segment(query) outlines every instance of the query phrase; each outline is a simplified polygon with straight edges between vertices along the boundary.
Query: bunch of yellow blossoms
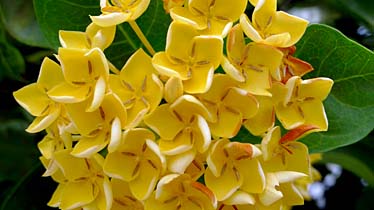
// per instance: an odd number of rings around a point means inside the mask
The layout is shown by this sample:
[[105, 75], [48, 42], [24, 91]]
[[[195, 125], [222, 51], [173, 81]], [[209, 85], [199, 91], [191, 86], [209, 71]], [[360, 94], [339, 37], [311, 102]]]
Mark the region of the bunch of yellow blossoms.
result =
[[[302, 36], [307, 26], [307, 21], [280, 11], [276, 11], [276, 0], [249, 0], [255, 8], [251, 20], [244, 13], [248, 0], [164, 0], [164, 7], [173, 20], [168, 30], [165, 51], [153, 54], [150, 44], [145, 44], [152, 57], [141, 49], [137, 50], [119, 72], [107, 59], [103, 51], [113, 42], [117, 25], [126, 22], [136, 28], [136, 20], [147, 8], [151, 0], [101, 0], [102, 15], [91, 17], [92, 22], [84, 32], [72, 31], [60, 31], [61, 46], [56, 56], [57, 63], [48, 57], [43, 60], [37, 82], [24, 87], [13, 93], [19, 104], [36, 118], [26, 130], [33, 133], [45, 130], [47, 135], [37, 144], [42, 155], [40, 159], [46, 169], [44, 176], [50, 176], [59, 184], [48, 205], [66, 210], [76, 209], [95, 210], [279, 210], [302, 204], [308, 196], [307, 187], [319, 174], [311, 166], [307, 146], [296, 140], [308, 133], [327, 130], [328, 123], [322, 102], [330, 92], [333, 82], [330, 78], [300, 79], [305, 74], [313, 70], [311, 65], [293, 56], [296, 49], [294, 45]], [[264, 137], [260, 145], [249, 144], [250, 139], [243, 139], [239, 142], [229, 139], [236, 136], [243, 125], [252, 135]], [[287, 131], [282, 137], [280, 126], [275, 125], [275, 117]], [[214, 73], [221, 66], [221, 73]]]

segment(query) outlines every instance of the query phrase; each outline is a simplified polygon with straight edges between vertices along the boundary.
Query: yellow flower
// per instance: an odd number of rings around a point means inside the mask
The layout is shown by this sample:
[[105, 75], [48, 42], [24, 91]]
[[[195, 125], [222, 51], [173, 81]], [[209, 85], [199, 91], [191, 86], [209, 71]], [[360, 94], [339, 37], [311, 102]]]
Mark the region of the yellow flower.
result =
[[[277, 171], [279, 172], [266, 173], [266, 186], [264, 191], [258, 195], [259, 201], [265, 206], [275, 205], [276, 206], [287, 206], [302, 205], [304, 204], [304, 200], [301, 194], [294, 186], [294, 181], [301, 178], [308, 176], [302, 173], [291, 171]], [[275, 209], [281, 209], [279, 208], [272, 208]]]
[[188, 93], [202, 93], [207, 91], [210, 87], [212, 81], [214, 70], [219, 66], [222, 54], [223, 42], [222, 38], [217, 36], [199, 36], [199, 33], [192, 26], [174, 21], [169, 28], [167, 37], [166, 50], [165, 52], [159, 52], [154, 55], [152, 61], [156, 69], [163, 75], [180, 78], [183, 82], [184, 90]]
[[98, 154], [93, 155], [91, 158], [78, 158], [71, 155], [71, 150], [63, 150], [55, 153], [55, 157], [58, 164], [65, 177], [65, 181], [59, 184], [51, 199], [48, 204], [49, 206], [58, 207], [61, 209], [72, 209], [81, 207], [90, 209], [91, 208], [102, 210], [108, 210], [111, 208], [112, 200], [112, 192], [109, 179], [104, 173], [102, 169], [103, 157]]
[[85, 112], [84, 110], [87, 105], [86, 102], [71, 104], [66, 105], [68, 113], [76, 127], [80, 135], [78, 142], [74, 147], [72, 154], [78, 157], [89, 157], [95, 153], [100, 151], [108, 145], [108, 150], [110, 151], [114, 150], [120, 141], [122, 133], [122, 129], [124, 129], [126, 125], [126, 111], [119, 98], [111, 92], [105, 96], [101, 105], [98, 109], [92, 112]]
[[48, 96], [54, 100], [61, 103], [75, 103], [90, 100], [90, 102], [85, 111], [94, 111], [99, 107], [105, 95], [107, 88], [109, 73], [109, 69], [107, 61], [103, 52], [98, 48], [94, 48], [88, 51], [86, 49], [66, 48], [60, 48], [58, 54], [58, 58], [61, 64], [62, 70], [64, 75], [65, 81], [48, 91]]
[[277, 125], [267, 133], [263, 139], [261, 143], [261, 147], [263, 154], [263, 158], [264, 162], [263, 165], [266, 170], [270, 172], [287, 170], [288, 171], [294, 171], [303, 173], [309, 175], [310, 171], [310, 166], [308, 150], [307, 146], [300, 142], [294, 141], [307, 132], [314, 128], [310, 126], [305, 126], [301, 128], [293, 130], [281, 137], [281, 133], [280, 129]]
[[259, 136], [263, 134], [268, 131], [268, 130], [274, 126], [275, 118], [275, 112], [272, 97], [264, 96], [255, 96], [255, 97], [258, 102], [258, 111], [254, 116], [249, 118], [243, 122], [243, 126], [254, 135]]
[[92, 22], [102, 27], [106, 27], [120, 24], [124, 22], [131, 21], [135, 20], [145, 12], [151, 0], [100, 0], [100, 4], [102, 15], [98, 16], [90, 16]]
[[188, 166], [194, 159], [196, 152], [202, 153], [206, 151], [210, 145], [211, 139], [210, 131], [207, 123], [205, 119], [210, 119], [211, 117], [208, 111], [200, 101], [191, 95], [183, 95], [177, 99], [173, 104], [163, 104], [156, 108], [156, 110], [150, 115], [145, 118], [144, 122], [160, 136], [159, 145], [161, 152], [167, 156], [168, 168], [171, 172], [183, 173]]
[[274, 47], [255, 43], [245, 44], [244, 36], [240, 25], [236, 25], [231, 30], [228, 36], [226, 50], [227, 48], [227, 59], [224, 55], [222, 58], [221, 64], [225, 72], [240, 83], [240, 87], [251, 93], [256, 95], [271, 96], [269, 90], [271, 86], [271, 75], [276, 75], [282, 62], [283, 54], [281, 51]]
[[64, 81], [63, 75], [60, 66], [49, 58], [45, 58], [42, 63], [39, 75], [37, 82], [26, 86], [14, 92], [13, 95], [17, 102], [32, 115], [36, 117], [26, 130], [27, 132], [34, 133], [39, 132], [49, 127], [53, 123], [54, 123], [59, 116], [61, 111], [61, 104], [55, 102], [48, 97], [47, 92], [54, 88], [55, 86]]
[[110, 46], [114, 39], [116, 30], [116, 26], [102, 27], [92, 23], [88, 25], [85, 32], [75, 31], [69, 31], [59, 30], [59, 39], [62, 47], [67, 48], [90, 49], [97, 47], [103, 50]]
[[324, 108], [322, 101], [328, 96], [333, 84], [333, 80], [321, 77], [312, 79], [304, 80], [297, 76], [294, 76], [289, 79], [285, 85], [278, 83], [273, 83], [273, 91], [279, 92], [274, 99], [276, 115], [279, 120], [286, 129], [293, 129], [301, 125], [309, 125], [317, 127], [314, 131], [326, 131], [328, 127], [328, 123]]
[[163, 0], [163, 6], [166, 13], [169, 13], [172, 8], [176, 7], [180, 7], [184, 5], [185, 1], [186, 0]]
[[105, 159], [104, 168], [105, 173], [112, 177], [129, 182], [129, 188], [136, 199], [141, 200], [147, 199], [153, 191], [166, 166], [165, 157], [160, 153], [159, 148], [155, 142], [155, 136], [151, 131], [141, 128], [135, 128], [137, 129], [128, 130], [124, 133], [123, 138], [114, 151], [110, 152]]
[[227, 139], [221, 139], [214, 144], [208, 154], [207, 161], [208, 166], [205, 173], [205, 182], [207, 187], [213, 191], [219, 202], [228, 198], [240, 188], [242, 190], [249, 193], [260, 193], [263, 191], [265, 184], [265, 177], [260, 162], [255, 158], [261, 154], [261, 151], [253, 145], [248, 143], [231, 142]]
[[242, 124], [243, 120], [254, 116], [258, 109], [258, 103], [255, 97], [254, 97], [242, 89], [235, 87], [238, 84], [228, 76], [224, 74], [215, 74], [212, 85], [209, 91], [198, 96], [213, 117], [213, 120], [208, 122], [209, 127], [213, 136], [229, 138], [234, 137], [238, 132]]
[[177, 7], [173, 8], [170, 12], [171, 17], [175, 20], [183, 22], [189, 24], [193, 26], [199, 30], [204, 30], [200, 33], [205, 34], [210, 34], [225, 37], [234, 22], [238, 20], [241, 14], [246, 10], [247, 0], [235, 0], [228, 2], [224, 0], [189, 0], [187, 7]]
[[163, 84], [157, 76], [157, 72], [152, 65], [150, 57], [141, 49], [139, 49], [128, 59], [121, 71], [120, 75], [110, 75], [109, 82], [111, 90], [120, 98], [127, 110], [127, 114], [128, 128], [136, 127], [141, 121], [145, 115], [151, 113], [159, 104], [163, 95]]
[[281, 11], [276, 11], [276, 0], [260, 0], [256, 1], [251, 1], [251, 3], [255, 5], [255, 9], [252, 15], [252, 23], [245, 14], [242, 14], [240, 18], [240, 23], [243, 30], [246, 35], [253, 41], [258, 43], [262, 43], [273, 46], [278, 47], [289, 47], [297, 43], [304, 33], [306, 29], [308, 22], [306, 20], [293, 16]]
[[123, 181], [119, 179], [112, 178], [111, 181], [112, 188], [113, 192], [113, 202], [111, 210], [144, 210], [144, 206], [142, 202], [136, 199], [131, 192], [128, 182]]
[[193, 181], [189, 175], [185, 174], [170, 174], [163, 177], [159, 182], [156, 190], [149, 199], [145, 201], [145, 210], [176, 210], [174, 209], [183, 210], [212, 210], [216, 209], [217, 203], [216, 199], [214, 195], [207, 187], [202, 184], [198, 182]]

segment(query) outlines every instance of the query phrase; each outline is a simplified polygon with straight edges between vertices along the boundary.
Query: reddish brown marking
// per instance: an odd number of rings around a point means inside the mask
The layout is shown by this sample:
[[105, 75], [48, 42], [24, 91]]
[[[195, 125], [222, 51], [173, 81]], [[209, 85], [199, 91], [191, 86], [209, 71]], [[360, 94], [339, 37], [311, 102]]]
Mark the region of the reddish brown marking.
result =
[[296, 140], [308, 132], [309, 132], [315, 129], [316, 129], [320, 128], [314, 125], [302, 125], [296, 128], [291, 130], [282, 137], [279, 141], [280, 144], [282, 144], [286, 142], [294, 141]]

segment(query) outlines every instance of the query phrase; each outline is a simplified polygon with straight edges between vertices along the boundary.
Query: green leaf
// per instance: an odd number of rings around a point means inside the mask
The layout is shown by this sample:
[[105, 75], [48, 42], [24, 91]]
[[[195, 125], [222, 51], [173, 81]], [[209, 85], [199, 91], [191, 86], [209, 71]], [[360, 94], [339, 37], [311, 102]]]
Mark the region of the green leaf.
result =
[[325, 132], [311, 134], [301, 141], [307, 144], [311, 152], [320, 152], [332, 150], [332, 149], [357, 142], [366, 136], [374, 129], [374, 53], [346, 37], [337, 30], [327, 26], [318, 24], [309, 26], [305, 34], [297, 45], [297, 57], [298, 57], [312, 64], [315, 70], [306, 76], [309, 77], [328, 77], [333, 79], [335, 83], [331, 92], [324, 104], [329, 122], [329, 130]]
[[59, 42], [58, 35], [59, 30], [69, 30], [84, 31], [85, 29], [91, 21], [88, 15], [99, 15], [100, 11], [99, 0], [34, 0], [34, 7], [37, 20], [39, 24], [44, 35], [48, 41], [51, 47], [56, 50], [60, 46]]
[[326, 163], [332, 162], [340, 165], [347, 170], [355, 174], [359, 177], [363, 178], [371, 187], [374, 187], [374, 167], [373, 163], [374, 161], [374, 157], [372, 154], [372, 149], [367, 147], [364, 144], [358, 143], [345, 147], [339, 148], [335, 150], [324, 153], [322, 155], [323, 159], [321, 160]]
[[46, 48], [49, 48], [50, 46], [48, 42], [44, 37], [36, 20], [33, 6], [32, 1], [26, 0], [16, 0], [18, 1], [10, 0], [0, 0], [0, 14], [6, 28], [10, 35], [20, 42], [28, 45]]
[[[156, 52], [159, 51], [164, 51], [165, 47], [167, 30], [171, 21], [170, 16], [166, 14], [163, 8], [163, 1], [151, 1], [149, 6], [146, 11], [141, 17], [136, 20], [136, 22], [139, 26], [146, 37]], [[138, 49], [143, 46], [142, 44], [128, 23], [123, 23], [117, 27], [116, 37], [113, 43], [105, 52], [108, 58], [113, 64], [119, 68], [123, 66], [128, 57], [134, 52]]]
[[1, 81], [6, 78], [9, 78], [15, 80], [21, 80], [21, 74], [24, 73], [25, 69], [25, 63], [22, 55], [18, 49], [9, 43], [9, 42], [5, 35], [5, 31], [3, 29], [1, 25], [0, 26], [0, 77], [0, 81]]

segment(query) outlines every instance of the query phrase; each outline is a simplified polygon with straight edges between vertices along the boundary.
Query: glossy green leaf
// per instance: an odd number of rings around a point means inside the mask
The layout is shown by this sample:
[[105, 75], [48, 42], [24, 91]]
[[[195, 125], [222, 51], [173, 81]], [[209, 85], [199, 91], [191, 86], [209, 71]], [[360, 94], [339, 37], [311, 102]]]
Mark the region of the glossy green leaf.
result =
[[0, 14], [6, 28], [10, 35], [20, 42], [28, 45], [46, 48], [50, 48], [49, 42], [45, 38], [40, 29], [35, 17], [33, 5], [32, 1], [28, 0], [16, 0], [18, 1], [10, 0], [0, 0]]
[[56, 50], [60, 45], [58, 37], [58, 30], [69, 30], [84, 31], [87, 26], [91, 21], [88, 15], [96, 15], [100, 14], [99, 0], [34, 0], [34, 5], [36, 17], [39, 24], [43, 33], [48, 41], [51, 47]]
[[334, 79], [334, 85], [330, 95], [325, 102], [326, 113], [329, 121], [329, 128], [328, 132], [314, 133], [301, 140], [308, 145], [311, 152], [321, 152], [331, 150], [338, 147], [351, 144], [360, 140], [366, 136], [374, 127], [374, 53], [346, 37], [337, 30], [327, 26], [318, 24], [309, 26], [304, 36], [297, 45], [297, 56], [302, 59], [312, 64], [315, 69], [312, 73], [308, 74], [307, 77], [328, 77]]
[[25, 69], [25, 63], [22, 55], [19, 50], [10, 43], [5, 34], [5, 32], [1, 25], [0, 26], [0, 77], [0, 81], [6, 78], [8, 78], [14, 80], [21, 80], [21, 74], [24, 73]]

